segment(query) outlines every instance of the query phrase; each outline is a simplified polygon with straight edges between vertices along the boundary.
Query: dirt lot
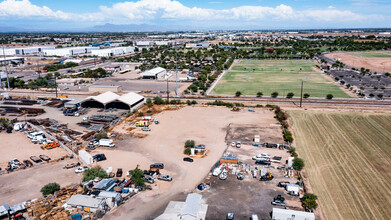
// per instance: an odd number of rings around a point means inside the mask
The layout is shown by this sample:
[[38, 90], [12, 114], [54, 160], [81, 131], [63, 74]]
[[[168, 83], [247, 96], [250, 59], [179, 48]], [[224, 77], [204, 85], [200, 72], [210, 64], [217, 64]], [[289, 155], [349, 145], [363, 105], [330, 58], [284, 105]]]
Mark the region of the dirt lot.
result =
[[342, 63], [344, 63], [347, 65], [355, 67], [359, 69], [362, 67], [375, 71], [387, 72], [391, 72], [391, 58], [383, 58], [375, 57], [377, 58], [367, 57], [362, 57], [356, 56], [346, 53], [333, 53], [329, 54], [326, 54], [327, 57], [332, 58], [340, 58]]
[[[283, 181], [287, 181], [293, 183], [297, 182], [296, 178], [285, 178], [283, 170], [271, 168], [270, 171], [275, 178], [271, 181], [259, 181], [259, 173], [257, 178], [253, 178], [250, 173], [245, 175], [245, 179], [241, 181], [237, 179], [235, 175], [230, 174], [226, 180], [221, 180], [217, 177], [211, 176], [207, 177], [204, 182], [211, 183], [211, 188], [202, 192], [203, 197], [208, 205], [207, 219], [224, 219], [227, 213], [231, 212], [235, 214], [235, 218], [242, 219], [249, 219], [252, 214], [257, 214], [260, 219], [270, 219], [270, 213], [273, 207], [271, 204], [272, 199], [279, 194], [285, 197], [287, 205], [289, 209], [302, 210], [298, 197], [288, 195], [284, 188], [277, 187], [278, 182]], [[264, 167], [259, 165], [255, 165], [255, 161], [251, 157], [261, 153], [266, 153], [272, 156], [282, 156], [281, 164], [276, 163], [272, 163], [272, 166], [281, 166], [289, 156], [289, 153], [285, 150], [259, 147], [255, 147], [251, 145], [242, 145], [242, 148], [229, 147], [227, 151], [234, 152], [240, 161], [254, 168], [255, 166], [259, 170]], [[265, 138], [265, 142], [273, 143], [271, 139]], [[268, 133], [260, 133], [261, 137]], [[276, 137], [282, 137], [278, 133]]]
[[[268, 126], [276, 123], [272, 112], [266, 109], [256, 109], [255, 112], [248, 112], [246, 108], [240, 112], [232, 112], [229, 108], [223, 107], [185, 107], [181, 109], [172, 111], [165, 111], [154, 116], [159, 119], [160, 125], [151, 125], [151, 130], [145, 138], [135, 138], [127, 136], [121, 136], [123, 140], [115, 142], [118, 147], [114, 149], [101, 149], [95, 150], [92, 154], [103, 152], [109, 159], [98, 163], [104, 168], [111, 166], [115, 171], [119, 166], [125, 170], [133, 169], [139, 164], [141, 169], [148, 169], [150, 163], [161, 162], [165, 163], [165, 168], [162, 173], [172, 175], [173, 181], [169, 183], [158, 181], [153, 186], [156, 190], [149, 191], [141, 193], [134, 197], [132, 202], [127, 202], [122, 206], [105, 216], [106, 219], [122, 219], [126, 216], [131, 216], [135, 219], [144, 219], [159, 216], [170, 200], [176, 199], [185, 192], [189, 192], [197, 186], [208, 174], [210, 169], [222, 154], [226, 146], [225, 142], [227, 127], [230, 123], [236, 124], [249, 125], [259, 124], [261, 126]], [[203, 158], [196, 158], [193, 163], [184, 162], [183, 159], [184, 142], [189, 139], [193, 139], [198, 144], [205, 144], [209, 152], [207, 157]], [[122, 131], [126, 133], [127, 131], [120, 126]]]
[[63, 148], [57, 148], [49, 150], [41, 150], [41, 145], [37, 144], [33, 144], [25, 132], [13, 132], [12, 134], [8, 134], [4, 131], [0, 133], [0, 141], [1, 139], [0, 148], [0, 167], [3, 169], [7, 167], [8, 163], [11, 160], [15, 158], [19, 159], [22, 163], [22, 161], [30, 158], [30, 156], [38, 156], [42, 154], [49, 156], [52, 160], [60, 158], [68, 154]]
[[56, 163], [43, 163], [34, 167], [23, 170], [18, 171], [8, 174], [0, 175], [0, 205], [8, 204], [9, 205], [13, 205], [29, 200], [41, 197], [40, 189], [48, 183], [55, 182], [59, 183], [61, 187], [65, 187], [74, 183], [80, 183], [81, 178], [81, 174], [75, 174], [74, 171], [76, 168], [67, 170], [62, 168], [68, 163], [78, 162], [77, 161], [68, 159], [68, 160], [61, 161]]

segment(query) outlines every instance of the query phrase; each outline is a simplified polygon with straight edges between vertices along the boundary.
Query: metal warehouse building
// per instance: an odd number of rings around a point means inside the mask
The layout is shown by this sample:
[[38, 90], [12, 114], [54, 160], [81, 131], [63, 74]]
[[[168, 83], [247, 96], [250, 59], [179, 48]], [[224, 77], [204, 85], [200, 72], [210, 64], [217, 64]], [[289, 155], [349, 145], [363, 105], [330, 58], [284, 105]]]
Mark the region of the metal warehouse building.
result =
[[49, 56], [57, 56], [66, 57], [71, 56], [84, 54], [91, 53], [91, 51], [98, 50], [99, 50], [99, 47], [70, 47], [68, 48], [50, 49], [44, 49], [43, 51], [44, 55]]
[[81, 105], [85, 107], [110, 108], [125, 109], [133, 110], [139, 108], [145, 102], [145, 98], [144, 97], [133, 92], [130, 92], [121, 96], [112, 92], [109, 91], [104, 93], [97, 96], [91, 96], [87, 98], [83, 101]]
[[104, 57], [108, 57], [113, 56], [120, 55], [128, 53], [130, 53], [134, 52], [134, 47], [116, 47], [114, 48], [109, 48], [105, 49], [93, 50], [91, 53], [91, 55], [95, 56]]
[[141, 77], [145, 79], [156, 79], [163, 78], [166, 74], [167, 73], [166, 69], [165, 69], [161, 67], [159, 67], [143, 72], [142, 74], [141, 72]]

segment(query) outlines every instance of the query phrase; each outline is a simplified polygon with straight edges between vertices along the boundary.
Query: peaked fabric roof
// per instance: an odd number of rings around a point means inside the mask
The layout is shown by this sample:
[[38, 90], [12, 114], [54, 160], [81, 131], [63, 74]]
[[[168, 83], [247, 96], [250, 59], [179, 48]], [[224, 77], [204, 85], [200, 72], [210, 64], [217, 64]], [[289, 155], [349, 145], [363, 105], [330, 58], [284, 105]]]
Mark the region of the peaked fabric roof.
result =
[[129, 93], [123, 95], [116, 100], [118, 100], [129, 105], [132, 105], [137, 102], [144, 98], [144, 97], [140, 95], [133, 92], [129, 92]]
[[91, 100], [91, 99], [101, 103], [105, 105], [111, 102], [118, 101], [128, 105], [132, 105], [144, 98], [144, 97], [136, 93], [132, 92], [130, 92], [121, 96], [118, 95], [110, 91], [106, 92], [97, 96], [91, 96], [86, 99], [87, 100]]
[[91, 96], [86, 99], [92, 99], [103, 104], [106, 104], [110, 102], [114, 101], [120, 97], [120, 96], [110, 91], [106, 92], [97, 96]]

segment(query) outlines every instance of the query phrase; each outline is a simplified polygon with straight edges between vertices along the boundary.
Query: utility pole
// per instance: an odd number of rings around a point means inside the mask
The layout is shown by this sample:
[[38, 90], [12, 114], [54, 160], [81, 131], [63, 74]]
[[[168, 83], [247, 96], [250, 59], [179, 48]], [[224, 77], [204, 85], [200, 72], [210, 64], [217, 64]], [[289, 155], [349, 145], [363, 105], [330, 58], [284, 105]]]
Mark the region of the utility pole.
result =
[[[3, 55], [4, 61], [5, 70], [6, 74], [8, 89], [9, 91], [10, 89], [9, 80], [7, 67], [7, 63], [6, 59], [4, 46], [2, 42]], [[1, 79], [0, 80], [0, 86], [1, 84]], [[0, 77], [1, 78], [1, 75]]]
[[177, 50], [175, 50], [176, 54], [176, 97], [178, 98], [179, 97], [178, 92], [178, 73], [177, 58]]
[[301, 90], [300, 103], [300, 109], [302, 107], [302, 103], [303, 93], [303, 80], [301, 83]]
[[166, 90], [167, 96], [167, 101], [169, 101], [169, 89], [168, 76], [167, 77], [167, 92]]
[[56, 94], [56, 98], [58, 98], [58, 89], [56, 81], [57, 76], [55, 74], [54, 78], [55, 82]]

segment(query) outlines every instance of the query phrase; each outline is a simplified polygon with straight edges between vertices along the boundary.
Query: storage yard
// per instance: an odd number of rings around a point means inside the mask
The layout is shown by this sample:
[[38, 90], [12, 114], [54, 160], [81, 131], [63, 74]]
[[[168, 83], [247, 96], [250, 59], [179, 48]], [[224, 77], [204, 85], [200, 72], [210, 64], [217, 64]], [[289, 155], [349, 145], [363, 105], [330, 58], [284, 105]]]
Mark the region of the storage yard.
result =
[[298, 153], [306, 162], [306, 175], [309, 179], [313, 192], [318, 195], [320, 205], [326, 219], [387, 219], [391, 214], [389, 207], [391, 200], [390, 182], [391, 178], [389, 165], [391, 161], [391, 116], [386, 114], [344, 112], [346, 113], [309, 111], [289, 111], [293, 125], [293, 130], [296, 137], [296, 144]]
[[286, 97], [289, 92], [294, 93], [294, 97], [300, 97], [301, 82], [304, 81], [304, 85], [303, 94], [308, 93], [312, 97], [324, 98], [328, 94], [333, 94], [334, 97], [339, 98], [350, 98], [350, 96], [346, 93], [337, 85], [322, 76], [319, 72], [315, 71], [315, 63], [311, 60], [242, 60], [238, 63], [235, 63], [225, 74], [220, 80], [212, 92], [212, 94], [223, 95], [235, 95], [236, 91], [240, 91], [242, 95], [250, 95], [255, 96], [258, 92], [262, 92], [264, 96], [270, 96], [274, 92], [278, 92], [278, 97]]

